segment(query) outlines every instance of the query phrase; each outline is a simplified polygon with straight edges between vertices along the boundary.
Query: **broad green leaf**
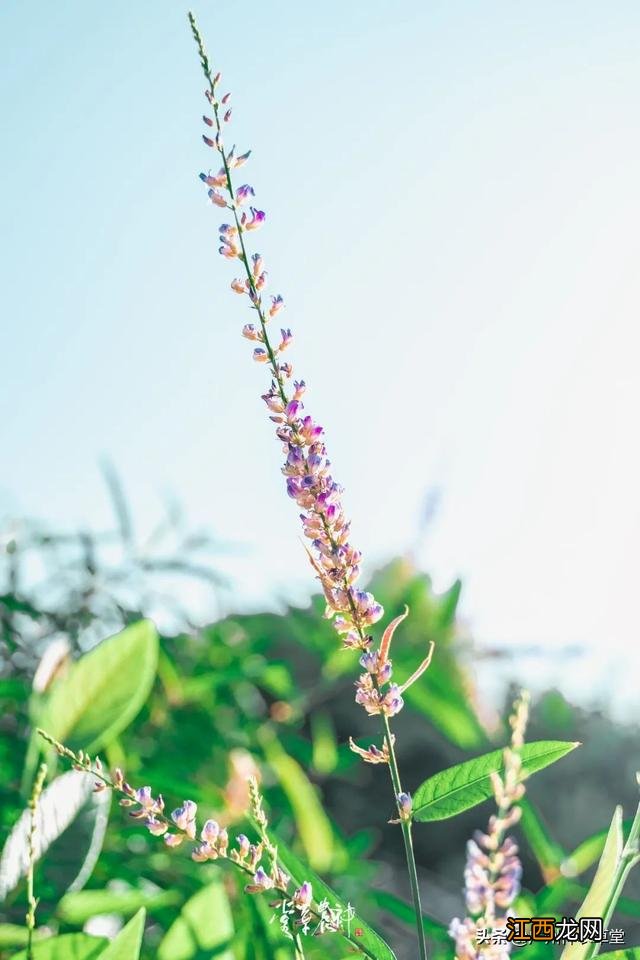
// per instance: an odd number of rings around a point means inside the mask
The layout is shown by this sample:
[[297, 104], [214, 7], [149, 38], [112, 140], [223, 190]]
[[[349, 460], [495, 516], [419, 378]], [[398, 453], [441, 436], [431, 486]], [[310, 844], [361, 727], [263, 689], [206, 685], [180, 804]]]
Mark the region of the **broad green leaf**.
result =
[[99, 914], [117, 914], [124, 917], [131, 916], [142, 908], [152, 913], [180, 904], [182, 898], [178, 891], [169, 890], [145, 891], [132, 888], [128, 890], [88, 890], [65, 895], [58, 904], [57, 915], [62, 921], [74, 925], [82, 925], [93, 916]]
[[[66, 850], [68, 855], [64, 862], [58, 862], [58, 873], [50, 873], [47, 878], [61, 895], [69, 885], [77, 887], [87, 880], [98, 856], [103, 840], [110, 798], [107, 792], [94, 794], [92, 777], [78, 771], [68, 771], [57, 778], [44, 790], [39, 800], [36, 817], [35, 854], [36, 862], [55, 842], [59, 853]], [[0, 861], [0, 899], [4, 899], [26, 873], [28, 866], [28, 837], [30, 826], [30, 812], [26, 809], [14, 826], [5, 844]], [[75, 826], [78, 817], [80, 822], [76, 831]]]
[[[616, 807], [609, 830], [602, 855], [590, 888], [575, 917], [603, 917], [606, 923], [607, 908], [617, 880], [618, 868], [623, 848], [624, 841], [622, 825], [622, 807]], [[561, 955], [561, 960], [585, 960], [592, 946], [589, 942], [567, 944]]]
[[[325, 898], [332, 909], [337, 909], [343, 912], [347, 910], [347, 904], [339, 898], [337, 894], [294, 854], [278, 836], [272, 833], [272, 839], [278, 850], [278, 860], [298, 887], [305, 881], [312, 883], [314, 907]], [[371, 960], [397, 960], [394, 953], [386, 943], [361, 917], [356, 914], [349, 925], [344, 924], [341, 936]], [[356, 936], [356, 929], [362, 932], [362, 936]], [[334, 937], [335, 933], [326, 935]]]
[[[91, 793], [70, 825], [51, 845], [41, 867], [40, 884], [44, 889], [42, 893], [53, 893], [56, 900], [66, 892], [80, 891], [91, 877], [101, 852], [108, 824], [112, 795], [110, 790], [97, 793]], [[85, 774], [91, 788], [94, 781]]]
[[[98, 956], [102, 957], [102, 952], [105, 946], [109, 941], [103, 937], [96, 937], [81, 933], [72, 933], [40, 940], [33, 944], [33, 960], [95, 960]], [[27, 960], [27, 952], [25, 950], [14, 956], [11, 960]]]
[[209, 884], [189, 899], [161, 942], [157, 954], [158, 960], [195, 960], [215, 954], [216, 960], [233, 960], [234, 955], [230, 948], [234, 935], [234, 922], [228, 897], [221, 879]]
[[[8, 947], [18, 947], [25, 946], [27, 942], [27, 930], [24, 924], [21, 925], [9, 923], [0, 923], [0, 949]], [[34, 938], [40, 939], [45, 934], [37, 928], [34, 932]]]
[[[475, 806], [494, 795], [490, 776], [495, 772], [500, 773], [504, 772], [504, 750], [498, 749], [482, 756], [456, 765], [438, 773], [424, 781], [414, 794], [413, 803], [415, 819], [423, 822], [447, 819]], [[539, 741], [525, 744], [521, 751], [523, 773], [526, 777], [558, 760], [574, 749], [579, 743], [560, 741]]]
[[57, 739], [62, 740], [73, 749], [84, 749], [91, 753], [100, 749], [125, 729], [137, 714], [148, 697], [155, 677], [158, 653], [158, 637], [154, 625], [148, 620], [142, 620], [103, 642], [73, 663], [68, 673], [55, 684], [44, 707], [40, 726]]
[[[402, 900], [394, 894], [387, 891], [373, 888], [369, 898], [377, 908], [393, 916], [409, 926], [415, 927], [416, 917], [412, 905]], [[433, 939], [448, 944], [452, 943], [446, 926], [426, 914], [422, 914], [422, 922], [425, 932]]]
[[295, 818], [297, 831], [311, 865], [316, 869], [322, 871], [330, 869], [332, 863], [334, 841], [332, 828], [316, 788], [309, 780], [302, 767], [284, 751], [280, 744], [274, 737], [265, 741], [265, 755], [290, 803]]
[[145, 922], [145, 911], [142, 907], [109, 944], [100, 956], [100, 960], [139, 960]]

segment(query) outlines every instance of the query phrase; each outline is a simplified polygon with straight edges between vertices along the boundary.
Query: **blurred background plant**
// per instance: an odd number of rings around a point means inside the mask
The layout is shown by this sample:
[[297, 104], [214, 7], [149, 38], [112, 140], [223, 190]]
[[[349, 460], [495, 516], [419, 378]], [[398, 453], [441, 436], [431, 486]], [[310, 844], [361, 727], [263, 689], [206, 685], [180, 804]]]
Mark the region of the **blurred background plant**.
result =
[[[206, 582], [216, 600], [229, 585], [220, 571], [225, 560], [213, 537], [187, 531], [176, 509], [144, 548], [138, 548], [122, 487], [111, 468], [106, 474], [115, 507], [114, 531], [52, 534], [36, 523], [8, 524], [3, 539], [0, 784], [2, 834], [7, 836], [25, 808], [41, 752], [32, 728], [41, 722], [76, 748], [96, 750], [112, 765], [122, 766], [133, 783], [148, 783], [176, 804], [188, 795], [225, 825], [246, 829], [247, 775], [258, 775], [278, 834], [397, 947], [399, 957], [411, 958], [411, 912], [393, 826], [376, 827], [392, 817], [385, 778], [377, 767], [361, 764], [347, 746], [349, 737], [366, 744], [375, 733], [352, 699], [353, 654], [337, 649], [320, 597], [280, 613], [223, 614], [211, 624], [199, 626], [187, 601], [177, 607], [165, 585], [167, 573]], [[148, 916], [142, 956], [164, 960], [289, 956], [267, 903], [242, 896], [235, 877], [215, 864], [197, 865], [179, 851], [169, 851], [115, 809], [109, 819], [109, 802], [87, 793], [86, 785], [75, 786], [55, 815], [48, 849], [36, 868], [39, 931], [110, 937], [142, 907]], [[569, 914], [581, 903], [602, 847], [614, 797], [632, 809], [638, 732], [572, 705], [552, 689], [533, 705], [530, 738], [581, 740], [584, 746], [530, 785], [521, 827], [526, 887], [518, 906], [530, 912]], [[401, 757], [411, 791], [431, 773], [506, 742], [504, 719], [513, 690], [505, 691], [505, 710], [496, 710], [476, 687], [471, 663], [477, 652], [456, 617], [460, 582], [439, 595], [407, 558], [394, 560], [374, 575], [371, 586], [390, 616], [412, 609], [395, 652], [398, 674], [406, 674], [429, 639], [437, 643], [437, 655], [423, 681], [407, 692], [408, 709], [397, 719]], [[418, 825], [415, 842], [428, 913], [425, 922], [435, 956], [453, 956], [446, 923], [461, 909], [465, 842], [485, 814], [476, 808], [443, 823]], [[24, 851], [14, 844], [2, 854], [0, 956], [10, 957], [25, 941]], [[632, 943], [640, 911], [637, 885], [629, 884], [615, 920]], [[345, 956], [338, 938], [322, 937], [310, 957]], [[160, 636], [136, 622], [151, 614], [165, 624]], [[70, 663], [80, 658], [86, 672], [74, 681]], [[539, 944], [529, 952], [553, 957], [553, 947]], [[127, 627], [121, 641], [96, 642]]]

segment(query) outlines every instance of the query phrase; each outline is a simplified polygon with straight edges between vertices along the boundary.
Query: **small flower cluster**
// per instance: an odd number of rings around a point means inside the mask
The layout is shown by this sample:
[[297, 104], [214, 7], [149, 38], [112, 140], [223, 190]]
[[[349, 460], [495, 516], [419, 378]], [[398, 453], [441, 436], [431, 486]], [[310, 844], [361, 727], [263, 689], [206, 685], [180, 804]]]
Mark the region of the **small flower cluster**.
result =
[[456, 957], [460, 960], [505, 960], [510, 951], [511, 943], [491, 943], [486, 946], [479, 943], [476, 934], [477, 928], [491, 929], [504, 921], [513, 902], [519, 893], [522, 872], [517, 843], [505, 833], [520, 820], [521, 810], [518, 804], [525, 792], [522, 776], [522, 762], [520, 752], [523, 745], [529, 707], [529, 697], [524, 691], [514, 705], [514, 710], [509, 720], [512, 731], [511, 742], [504, 752], [504, 769], [502, 777], [497, 772], [492, 775], [493, 790], [498, 809], [496, 814], [490, 818], [487, 832], [477, 831], [467, 845], [467, 861], [464, 875], [466, 905], [470, 915], [463, 920], [456, 918], [452, 921], [449, 931], [456, 944]]
[[[249, 779], [249, 790], [253, 815], [261, 834], [261, 841], [253, 845], [244, 834], [237, 835], [231, 848], [228, 833], [214, 819], [206, 819], [198, 835], [197, 822], [197, 803], [188, 799], [166, 816], [163, 795], [154, 796], [150, 786], [135, 788], [127, 782], [122, 771], [117, 768], [110, 777], [97, 756], [94, 760], [86, 751], [74, 752], [42, 730], [38, 730], [39, 734], [54, 747], [60, 756], [70, 760], [74, 769], [87, 773], [95, 778], [94, 791], [99, 792], [109, 789], [120, 795], [119, 805], [128, 809], [131, 818], [142, 823], [153, 836], [162, 836], [166, 845], [173, 848], [190, 841], [193, 846], [191, 854], [193, 860], [200, 863], [220, 859], [229, 860], [250, 877], [243, 890], [250, 895], [274, 890], [287, 897], [299, 912], [319, 916], [312, 908], [313, 895], [311, 884], [306, 881], [291, 893], [292, 880], [278, 863], [277, 850], [271, 843], [267, 834], [267, 822], [257, 784], [254, 778]], [[269, 860], [268, 871], [262, 864], [263, 855]]]

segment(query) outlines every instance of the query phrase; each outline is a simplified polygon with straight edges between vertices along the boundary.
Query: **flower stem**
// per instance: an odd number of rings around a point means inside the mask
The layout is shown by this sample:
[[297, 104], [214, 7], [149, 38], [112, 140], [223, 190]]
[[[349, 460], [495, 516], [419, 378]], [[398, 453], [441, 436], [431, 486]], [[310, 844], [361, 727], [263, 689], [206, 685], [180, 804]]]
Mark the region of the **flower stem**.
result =
[[35, 843], [37, 825], [36, 821], [38, 804], [42, 791], [47, 771], [47, 766], [44, 762], [40, 767], [37, 774], [29, 801], [30, 823], [28, 838], [27, 904], [28, 908], [26, 915], [27, 938], [26, 955], [27, 960], [33, 960], [33, 936], [36, 924], [36, 912], [38, 901], [35, 896], [34, 891]]
[[[428, 955], [422, 917], [422, 911], [412, 835], [412, 823], [410, 819], [405, 819], [400, 814], [400, 825], [402, 831], [408, 872], [416, 921], [420, 960], [427, 960]], [[388, 715], [382, 714], [389, 756], [389, 766], [394, 792], [396, 797], [403, 792]]]
[[299, 932], [294, 933], [295, 956], [295, 960], [305, 960], [305, 955], [301, 937]]

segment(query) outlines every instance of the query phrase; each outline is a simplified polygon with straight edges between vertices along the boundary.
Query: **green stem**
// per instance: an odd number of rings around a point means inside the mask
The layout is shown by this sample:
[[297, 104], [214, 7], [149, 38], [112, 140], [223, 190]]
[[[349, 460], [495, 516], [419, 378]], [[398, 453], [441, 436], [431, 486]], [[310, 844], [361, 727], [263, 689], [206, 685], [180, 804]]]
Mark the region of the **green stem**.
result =
[[[412, 820], [403, 818], [401, 812], [398, 808], [411, 890], [416, 922], [420, 960], [427, 960], [427, 951], [426, 940], [422, 918], [422, 910], [412, 835]], [[393, 787], [396, 797], [403, 792], [390, 726], [389, 718], [383, 714], [383, 720], [389, 756], [389, 766]]]
[[[610, 895], [603, 913], [603, 927], [607, 927], [611, 919], [630, 872], [640, 861], [640, 803], [634, 817], [628, 838], [623, 848], [615, 873]], [[585, 956], [585, 960], [592, 960], [599, 952], [601, 944], [597, 942], [591, 943]]]
[[35, 841], [37, 826], [36, 820], [38, 804], [42, 791], [47, 771], [47, 765], [42, 763], [37, 774], [29, 801], [30, 821], [28, 840], [27, 902], [28, 908], [26, 915], [27, 939], [26, 954], [27, 960], [33, 960], [33, 936], [36, 924], [36, 911], [38, 903], [34, 891]]
[[305, 960], [305, 955], [301, 937], [299, 931], [294, 934], [295, 960]]
[[[215, 146], [221, 158], [226, 180], [226, 188], [230, 201], [227, 206], [232, 211], [240, 245], [240, 260], [244, 268], [253, 306], [259, 318], [263, 342], [279, 395], [285, 408], [289, 401], [284, 381], [278, 365], [276, 353], [271, 344], [267, 329], [267, 320], [249, 261], [244, 240], [244, 231], [238, 214], [228, 157], [221, 140], [222, 129], [214, 81], [204, 44], [193, 15], [189, 12], [189, 22], [197, 47], [203, 71], [209, 87], [218, 140]], [[417, 932], [420, 951], [420, 960], [427, 960], [426, 940], [423, 927], [417, 874], [410, 821], [401, 819], [402, 830], [408, 871], [416, 917]], [[389, 718], [383, 714], [390, 759], [391, 776], [396, 797], [402, 792], [402, 788], [390, 730]], [[348, 599], [353, 621], [361, 640], [365, 640], [365, 632], [361, 626], [348, 581], [345, 576], [343, 586]], [[333, 549], [338, 548], [324, 515], [321, 511], [314, 511], [322, 521], [328, 539]]]

